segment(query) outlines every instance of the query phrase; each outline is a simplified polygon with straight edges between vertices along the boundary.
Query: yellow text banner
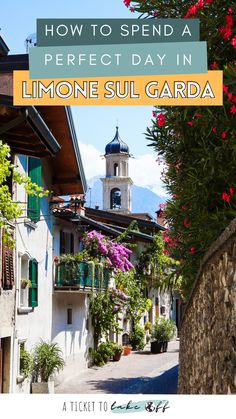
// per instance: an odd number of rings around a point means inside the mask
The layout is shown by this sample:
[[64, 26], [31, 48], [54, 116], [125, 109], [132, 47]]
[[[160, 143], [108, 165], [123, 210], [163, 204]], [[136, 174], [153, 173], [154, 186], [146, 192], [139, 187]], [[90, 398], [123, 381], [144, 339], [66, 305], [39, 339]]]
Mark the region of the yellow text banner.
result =
[[59, 105], [83, 106], [88, 105], [92, 106], [97, 105], [109, 106], [113, 105], [140, 106], [146, 105], [167, 106], [221, 106], [223, 102], [223, 80], [222, 71], [210, 71], [205, 74], [200, 74], [170, 75], [115, 77], [81, 78], [71, 79], [41, 79], [34, 80], [29, 78], [29, 71], [14, 71], [14, 84], [13, 93], [15, 106], [42, 105], [54, 106]]

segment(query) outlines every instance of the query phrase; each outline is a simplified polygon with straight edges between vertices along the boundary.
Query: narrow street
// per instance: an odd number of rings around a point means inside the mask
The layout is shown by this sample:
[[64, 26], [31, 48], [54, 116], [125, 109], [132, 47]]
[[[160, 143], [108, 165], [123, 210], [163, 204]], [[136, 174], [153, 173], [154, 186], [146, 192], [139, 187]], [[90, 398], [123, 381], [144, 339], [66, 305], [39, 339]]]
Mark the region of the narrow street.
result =
[[179, 341], [173, 341], [169, 343], [167, 352], [162, 354], [152, 354], [147, 350], [135, 352], [128, 356], [122, 356], [120, 362], [110, 362], [103, 367], [94, 367], [89, 369], [82, 373], [69, 377], [61, 384], [55, 388], [55, 393], [88, 394], [96, 393], [133, 394], [177, 394]]

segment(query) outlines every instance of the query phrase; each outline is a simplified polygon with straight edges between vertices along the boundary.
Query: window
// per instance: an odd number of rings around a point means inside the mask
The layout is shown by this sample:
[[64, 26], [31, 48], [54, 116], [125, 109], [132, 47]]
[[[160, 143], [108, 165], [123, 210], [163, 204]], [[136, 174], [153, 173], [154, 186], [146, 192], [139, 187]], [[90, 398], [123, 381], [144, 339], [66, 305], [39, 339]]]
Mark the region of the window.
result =
[[30, 259], [28, 255], [24, 253], [24, 255], [20, 257], [19, 262], [20, 282], [20, 307], [28, 307], [29, 305], [29, 290], [31, 286], [31, 282], [29, 278], [29, 263]]
[[112, 209], [116, 209], [116, 208], [120, 209], [121, 207], [121, 192], [118, 188], [114, 188], [111, 190], [110, 197], [110, 208]]
[[118, 176], [118, 165], [116, 162], [114, 165], [114, 176]]
[[[8, 290], [12, 289], [14, 282], [14, 264], [13, 259], [14, 261], [13, 249], [8, 246], [7, 244], [3, 243], [3, 239], [2, 242], [2, 276], [1, 280], [3, 289]], [[12, 237], [13, 239], [13, 234]]]
[[29, 306], [32, 307], [37, 307], [38, 305], [38, 262], [34, 259], [29, 261], [29, 278], [31, 282], [31, 287], [29, 290]]
[[67, 308], [67, 324], [70, 325], [72, 324], [72, 308]]
[[60, 232], [60, 254], [65, 254], [67, 253], [74, 254], [74, 234], [72, 233], [61, 231]]
[[[43, 185], [42, 184], [42, 171], [41, 160], [37, 158], [28, 157], [28, 175], [31, 179], [33, 183], [35, 183], [39, 186]], [[28, 196], [27, 217], [32, 221], [36, 222], [40, 220], [40, 199], [38, 196], [30, 195]]]

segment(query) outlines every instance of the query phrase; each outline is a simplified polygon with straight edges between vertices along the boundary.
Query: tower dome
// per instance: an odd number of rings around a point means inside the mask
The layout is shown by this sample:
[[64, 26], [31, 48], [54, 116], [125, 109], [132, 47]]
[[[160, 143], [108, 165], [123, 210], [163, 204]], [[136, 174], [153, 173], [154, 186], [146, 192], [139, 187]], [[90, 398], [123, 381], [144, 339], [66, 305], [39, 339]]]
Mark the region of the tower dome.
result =
[[106, 145], [105, 150], [105, 155], [112, 154], [126, 153], [129, 154], [129, 148], [127, 144], [121, 140], [119, 134], [118, 129], [118, 125], [116, 128], [116, 133], [114, 138], [111, 142]]

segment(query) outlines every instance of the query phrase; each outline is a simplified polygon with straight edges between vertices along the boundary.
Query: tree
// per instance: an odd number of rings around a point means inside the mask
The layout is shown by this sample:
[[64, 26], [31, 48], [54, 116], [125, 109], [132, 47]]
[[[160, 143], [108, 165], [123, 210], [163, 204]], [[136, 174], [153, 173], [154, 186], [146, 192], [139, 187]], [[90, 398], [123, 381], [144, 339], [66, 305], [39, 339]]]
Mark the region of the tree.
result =
[[236, 109], [236, 78], [234, 56], [236, 45], [236, 9], [235, 2], [231, 0], [200, 0], [195, 4], [188, 1], [144, 0], [146, 1], [125, 2], [126, 6], [142, 13], [142, 17], [152, 18], [156, 16], [160, 18], [200, 18], [200, 26], [201, 40], [206, 40], [208, 45], [208, 69], [213, 70], [223, 70], [224, 80], [224, 102], [222, 107], [164, 107], [160, 110], [157, 106], [153, 112], [152, 127], [147, 129], [146, 137], [159, 155], [166, 162], [166, 169], [163, 178], [167, 191], [172, 197], [167, 203], [165, 210], [165, 217], [169, 223], [170, 229], [165, 238], [167, 252], [173, 257], [180, 259], [179, 272], [183, 277], [186, 296], [190, 291], [196, 274], [203, 256], [211, 244], [219, 235], [236, 215], [236, 173], [235, 169], [236, 155], [235, 135], [236, 131], [235, 117]]

